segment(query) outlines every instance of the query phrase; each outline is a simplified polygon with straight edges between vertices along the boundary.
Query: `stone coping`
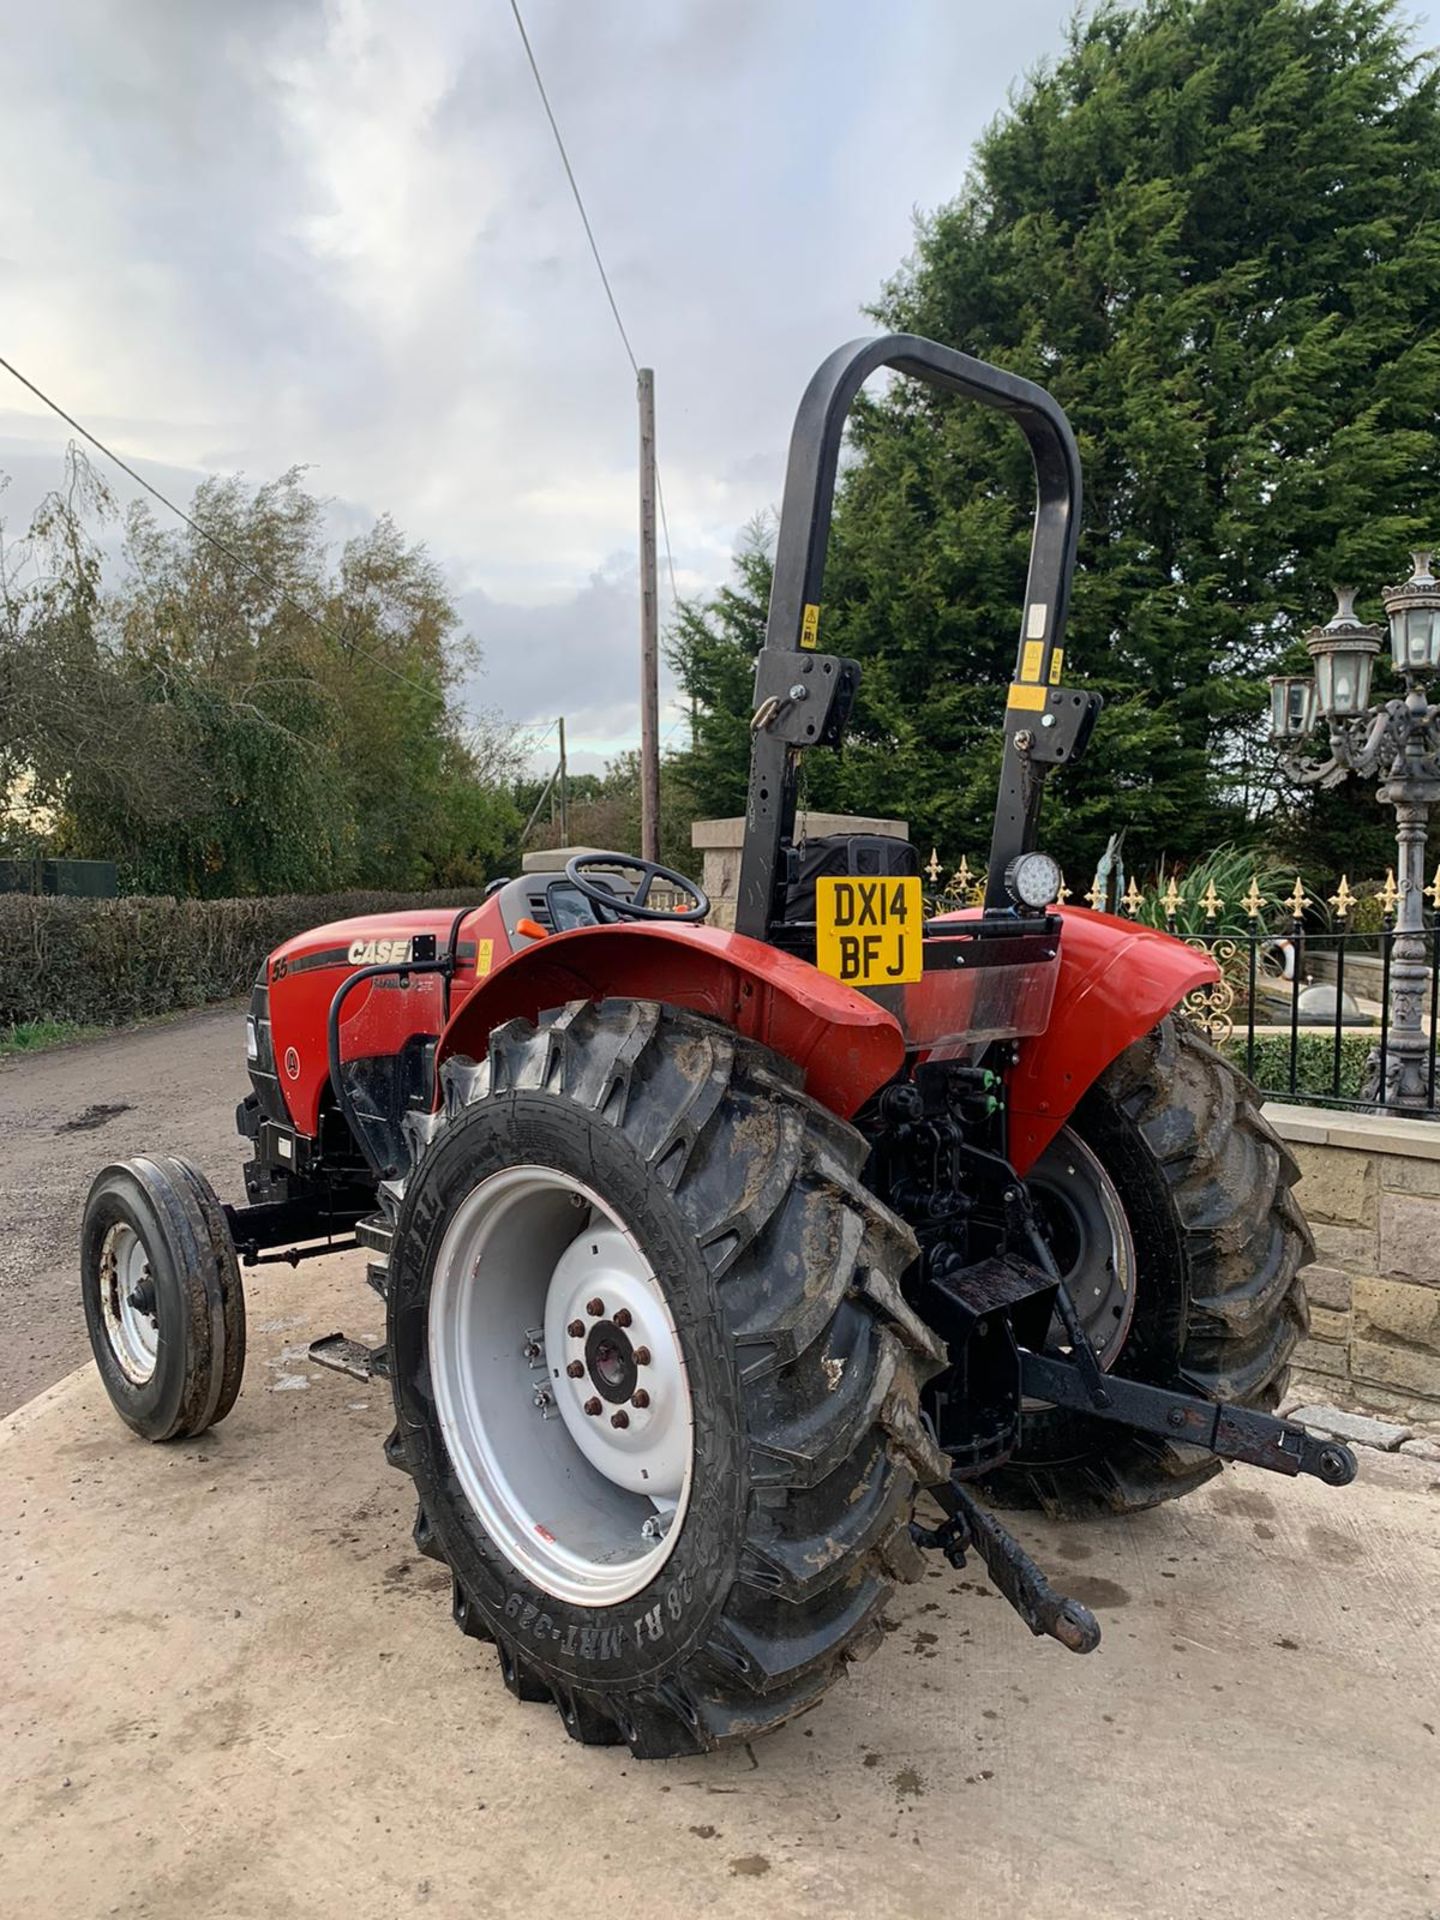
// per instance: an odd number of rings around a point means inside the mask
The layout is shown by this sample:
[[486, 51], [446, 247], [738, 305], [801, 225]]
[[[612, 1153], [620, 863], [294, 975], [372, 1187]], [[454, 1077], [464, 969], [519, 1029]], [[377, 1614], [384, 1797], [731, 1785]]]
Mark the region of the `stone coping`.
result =
[[[803, 835], [820, 837], [836, 834], [871, 834], [908, 840], [908, 822], [896, 819], [861, 817], [819, 812], [797, 813], [797, 827]], [[691, 841], [695, 849], [733, 849], [743, 844], [746, 820], [742, 817], [696, 821], [692, 826]]]
[[1263, 1108], [1264, 1116], [1282, 1139], [1301, 1144], [1332, 1146], [1440, 1162], [1440, 1122], [1406, 1119], [1387, 1114], [1356, 1112], [1269, 1101]]
[[571, 857], [612, 851], [581, 845], [540, 849], [525, 853], [522, 858], [522, 873], [527, 874], [541, 872], [562, 871]]

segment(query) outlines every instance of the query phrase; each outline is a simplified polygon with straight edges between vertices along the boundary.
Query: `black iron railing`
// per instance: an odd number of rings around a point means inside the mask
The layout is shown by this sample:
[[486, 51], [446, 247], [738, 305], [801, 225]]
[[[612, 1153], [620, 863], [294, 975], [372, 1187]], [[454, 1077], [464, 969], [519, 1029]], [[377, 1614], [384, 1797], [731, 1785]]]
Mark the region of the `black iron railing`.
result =
[[[1286, 930], [1210, 931], [1188, 936], [1190, 944], [1209, 951], [1221, 969], [1221, 980], [1190, 995], [1185, 1009], [1222, 1051], [1235, 1060], [1268, 1098], [1365, 1110], [1377, 1109], [1392, 1061], [1392, 974], [1397, 936], [1392, 926], [1368, 934], [1350, 930], [1312, 930], [1301, 925]], [[1440, 1027], [1440, 937], [1432, 923], [1422, 935], [1428, 972], [1420, 1007], [1424, 1045], [1424, 1094], [1420, 1106], [1406, 1104], [1404, 1112], [1440, 1119], [1437, 1074], [1437, 1031]]]
[[[1214, 957], [1221, 978], [1188, 996], [1185, 1012], [1273, 1100], [1440, 1119], [1440, 876], [1438, 871], [1423, 917], [1421, 974], [1395, 926], [1398, 893], [1392, 873], [1381, 886], [1352, 891], [1346, 878], [1326, 900], [1309, 896], [1298, 878], [1290, 895], [1268, 901], [1253, 873], [1244, 892], [1232, 877], [1229, 903], [1208, 879], [1203, 887], [1172, 879], [1164, 889], [1143, 891], [1120, 875], [1098, 875], [1083, 901], [1092, 911], [1105, 909], [1164, 929]], [[1402, 1001], [1406, 1032], [1421, 1035], [1418, 1081], [1403, 1104], [1381, 1094], [1394, 1077], [1397, 1007]], [[976, 903], [979, 891], [966, 859], [943, 886], [938, 855], [928, 865], [935, 908]]]

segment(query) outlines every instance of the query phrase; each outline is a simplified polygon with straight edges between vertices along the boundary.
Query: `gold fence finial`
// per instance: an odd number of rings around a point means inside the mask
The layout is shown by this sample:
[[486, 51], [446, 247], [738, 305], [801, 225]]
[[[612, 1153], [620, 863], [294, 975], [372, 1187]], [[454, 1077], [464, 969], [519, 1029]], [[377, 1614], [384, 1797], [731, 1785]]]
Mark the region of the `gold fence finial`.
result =
[[1290, 908], [1293, 918], [1299, 921], [1312, 903], [1305, 893], [1301, 877], [1297, 874], [1293, 891], [1286, 899], [1285, 904]]
[[1121, 903], [1129, 917], [1134, 918], [1143, 903], [1143, 897], [1139, 891], [1132, 875]]
[[1091, 908], [1096, 911], [1103, 911], [1105, 904], [1105, 894], [1097, 876], [1084, 897]]
[[1262, 908], [1268, 903], [1265, 896], [1260, 893], [1258, 882], [1258, 875], [1252, 874], [1250, 886], [1241, 903], [1243, 909], [1251, 920], [1257, 919]]
[[1336, 894], [1330, 896], [1329, 901], [1338, 919], [1343, 920], [1347, 918], [1354, 901], [1354, 896], [1348, 884], [1348, 876], [1342, 874]]
[[1224, 908], [1225, 900], [1217, 894], [1212, 877], [1207, 882], [1200, 902], [1207, 919], [1215, 919]]
[[1161, 898], [1161, 905], [1167, 917], [1173, 920], [1184, 901], [1173, 874]]
[[1378, 896], [1383, 913], [1388, 916], [1394, 914], [1399, 897], [1393, 867], [1387, 870], [1386, 881]]
[[932, 845], [932, 852], [925, 870], [929, 876], [932, 887], [937, 883], [942, 869], [938, 857], [938, 849]]
[[1430, 888], [1426, 890], [1430, 896], [1437, 912], [1440, 913], [1440, 865], [1437, 865], [1435, 876]]
[[[1063, 905], [1071, 898], [1071, 891], [1065, 881], [1062, 870], [1059, 889], [1056, 896], [1056, 905]], [[1437, 869], [1437, 888], [1440, 888], [1440, 869]]]

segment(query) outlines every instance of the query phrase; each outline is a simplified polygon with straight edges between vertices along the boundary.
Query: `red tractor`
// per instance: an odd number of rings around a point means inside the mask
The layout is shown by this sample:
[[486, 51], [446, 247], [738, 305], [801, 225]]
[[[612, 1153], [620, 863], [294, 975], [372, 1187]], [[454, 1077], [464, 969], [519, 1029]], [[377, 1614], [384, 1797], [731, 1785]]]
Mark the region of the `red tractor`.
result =
[[[1227, 1458], [1346, 1484], [1354, 1457], [1272, 1416], [1306, 1312], [1299, 1276], [1311, 1244], [1291, 1192], [1296, 1170], [1244, 1082], [1178, 1011], [1187, 993], [1217, 976], [1208, 956], [1126, 920], [1056, 906], [1059, 873], [1033, 845], [1044, 779], [1083, 751], [1100, 699], [1064, 685], [1062, 646], [1081, 495], [1077, 449], [1063, 411], [1034, 384], [922, 339], [898, 335], [842, 347], [806, 390], [792, 441], [766, 643], [757, 663], [750, 786], [735, 932], [705, 926], [707, 898], [682, 875], [614, 853], [495, 883], [471, 911], [381, 914], [291, 939], [263, 963], [246, 1028], [251, 1084], [237, 1123], [254, 1145], [245, 1206], [224, 1205], [184, 1159], [137, 1159], [105, 1169], [90, 1192], [83, 1229], [83, 1293], [95, 1359], [121, 1418], [152, 1441], [194, 1436], [228, 1413], [240, 1386], [245, 1335], [239, 1264], [365, 1246], [388, 1325], [379, 1350], [334, 1336], [311, 1349], [317, 1361], [390, 1380], [396, 1421], [386, 1453], [416, 1483], [416, 1546], [451, 1569], [455, 1622], [496, 1647], [507, 1686], [522, 1699], [553, 1701], [573, 1738], [666, 1757], [751, 1738], [815, 1704], [850, 1661], [875, 1646], [892, 1583], [917, 1577], [926, 1550], [976, 1555], [1031, 1629], [1087, 1652], [1099, 1638], [1090, 1612], [1053, 1590], [994, 1514], [1027, 1503], [1064, 1516], [1132, 1512], [1199, 1487]], [[819, 649], [821, 578], [843, 422], [862, 381], [884, 366], [1008, 413], [1029, 440], [1039, 496], [984, 908], [926, 919], [914, 850], [874, 836], [796, 843], [796, 778], [805, 751], [841, 745], [859, 668]]]

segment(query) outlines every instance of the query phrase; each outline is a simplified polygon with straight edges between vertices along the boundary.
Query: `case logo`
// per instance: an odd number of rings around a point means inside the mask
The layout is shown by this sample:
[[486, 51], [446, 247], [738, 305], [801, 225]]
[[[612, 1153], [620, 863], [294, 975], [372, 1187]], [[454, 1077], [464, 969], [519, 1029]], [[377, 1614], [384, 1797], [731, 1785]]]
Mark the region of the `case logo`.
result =
[[350, 963], [358, 965], [390, 965], [403, 964], [411, 959], [412, 942], [408, 936], [402, 939], [365, 939], [361, 937], [351, 943], [347, 956]]

